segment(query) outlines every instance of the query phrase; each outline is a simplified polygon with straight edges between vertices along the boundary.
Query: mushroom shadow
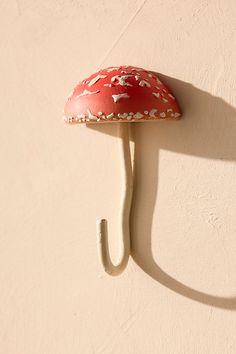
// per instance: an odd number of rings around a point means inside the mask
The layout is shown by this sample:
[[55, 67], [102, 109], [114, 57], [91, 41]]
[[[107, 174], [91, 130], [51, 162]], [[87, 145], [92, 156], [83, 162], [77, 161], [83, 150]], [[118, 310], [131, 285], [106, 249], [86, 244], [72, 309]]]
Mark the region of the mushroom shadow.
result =
[[[173, 92], [179, 103], [183, 113], [182, 120], [170, 122], [152, 122], [131, 124], [134, 126], [135, 146], [134, 191], [131, 215], [131, 251], [134, 261], [152, 278], [171, 290], [195, 301], [208, 305], [229, 310], [236, 310], [236, 297], [225, 297], [212, 295], [192, 288], [177, 280], [163, 270], [157, 263], [153, 256], [152, 249], [152, 231], [153, 215], [157, 197], [158, 175], [158, 161], [160, 148], [182, 154], [197, 156], [202, 158], [229, 161], [236, 161], [236, 109], [222, 99], [197, 88], [190, 84], [158, 73], [160, 78]], [[87, 125], [91, 128], [110, 135], [117, 136], [116, 123], [98, 125]]]

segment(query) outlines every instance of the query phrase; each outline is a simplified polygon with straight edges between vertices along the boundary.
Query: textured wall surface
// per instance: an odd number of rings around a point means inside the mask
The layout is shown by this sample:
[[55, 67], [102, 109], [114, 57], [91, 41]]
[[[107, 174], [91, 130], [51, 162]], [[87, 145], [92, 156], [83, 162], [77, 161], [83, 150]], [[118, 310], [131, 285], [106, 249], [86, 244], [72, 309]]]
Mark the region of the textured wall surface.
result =
[[[1, 176], [0, 191], [0, 347], [3, 354], [145, 354], [196, 354], [236, 354], [235, 330], [236, 326], [236, 140], [236, 8], [234, 0], [164, 0], [97, 1], [55, 0], [0, 0], [1, 31], [0, 36], [1, 117], [0, 144]], [[109, 220], [111, 252], [115, 261], [119, 244], [119, 222], [118, 213], [122, 181], [116, 124], [100, 130], [86, 127], [65, 125], [61, 118], [65, 98], [78, 81], [99, 68], [119, 64], [140, 66], [164, 74], [163, 81], [171, 88], [178, 99], [184, 112], [182, 121], [171, 122], [136, 124], [134, 128], [136, 144], [135, 192], [132, 210], [132, 256], [126, 271], [120, 277], [112, 278], [104, 273], [98, 261], [95, 228], [96, 218], [104, 217]]]

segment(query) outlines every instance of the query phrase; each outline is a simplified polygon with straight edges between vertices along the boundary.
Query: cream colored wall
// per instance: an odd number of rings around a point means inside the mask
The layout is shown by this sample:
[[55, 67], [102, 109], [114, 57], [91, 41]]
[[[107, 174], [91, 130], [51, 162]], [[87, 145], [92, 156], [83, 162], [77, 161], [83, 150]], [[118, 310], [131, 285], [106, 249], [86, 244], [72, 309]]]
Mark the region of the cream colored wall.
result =
[[[1, 29], [0, 84], [1, 103], [0, 156], [1, 163], [0, 204], [1, 216], [0, 231], [0, 341], [1, 353], [8, 354], [99, 354], [173, 354], [236, 354], [236, 219], [236, 47], [235, 0], [183, 1], [178, 0], [86, 1], [61, 0], [57, 1], [0, 0]], [[65, 98], [77, 82], [101, 67], [121, 64], [137, 65], [165, 74], [165, 80], [178, 98], [184, 112], [184, 119], [180, 122], [139, 124], [135, 125], [136, 145], [136, 174], [134, 202], [132, 212], [132, 243], [134, 260], [130, 260], [127, 270], [120, 277], [112, 278], [104, 273], [98, 261], [95, 231], [95, 219], [102, 217], [108, 218], [113, 259], [117, 258], [119, 224], [117, 217], [120, 199], [121, 183], [119, 152], [115, 125], [105, 128], [105, 132], [81, 126], [72, 127], [64, 124], [61, 118]]]

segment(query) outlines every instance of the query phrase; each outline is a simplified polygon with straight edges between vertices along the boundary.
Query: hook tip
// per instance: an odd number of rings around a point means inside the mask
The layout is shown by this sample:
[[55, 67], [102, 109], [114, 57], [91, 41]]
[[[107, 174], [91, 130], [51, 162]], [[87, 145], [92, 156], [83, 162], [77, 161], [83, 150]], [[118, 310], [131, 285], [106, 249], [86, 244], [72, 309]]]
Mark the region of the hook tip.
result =
[[99, 230], [102, 226], [106, 226], [107, 224], [107, 220], [105, 219], [98, 219], [96, 222], [97, 227]]

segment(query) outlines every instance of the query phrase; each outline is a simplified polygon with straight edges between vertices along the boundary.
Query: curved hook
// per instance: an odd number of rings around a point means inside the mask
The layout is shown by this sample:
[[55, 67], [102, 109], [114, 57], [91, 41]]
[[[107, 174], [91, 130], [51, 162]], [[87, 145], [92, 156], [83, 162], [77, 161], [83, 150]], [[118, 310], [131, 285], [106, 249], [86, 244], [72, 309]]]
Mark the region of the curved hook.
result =
[[124, 171], [124, 185], [122, 201], [121, 216], [121, 226], [122, 240], [118, 264], [114, 265], [111, 260], [109, 252], [108, 238], [107, 225], [107, 220], [103, 219], [97, 221], [97, 226], [98, 248], [100, 259], [105, 271], [109, 274], [113, 276], [118, 275], [123, 272], [128, 262], [129, 257], [130, 253], [130, 212], [132, 199], [133, 187], [133, 181], [132, 162], [131, 157], [129, 137], [129, 133], [130, 123], [119, 123], [120, 131], [122, 157], [122, 164]]

